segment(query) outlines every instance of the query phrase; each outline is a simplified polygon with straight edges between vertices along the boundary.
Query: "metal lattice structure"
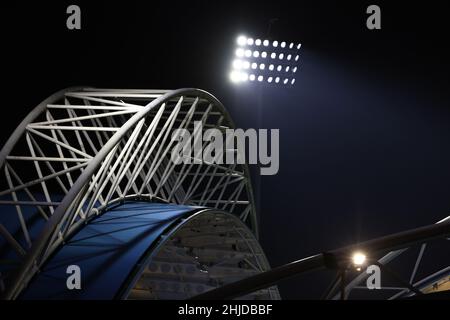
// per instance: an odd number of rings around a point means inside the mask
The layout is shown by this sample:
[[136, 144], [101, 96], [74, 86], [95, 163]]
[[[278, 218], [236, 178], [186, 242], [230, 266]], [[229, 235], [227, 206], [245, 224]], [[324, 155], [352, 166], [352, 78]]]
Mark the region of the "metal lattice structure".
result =
[[[6, 298], [15, 298], [49, 256], [78, 228], [107, 209], [110, 205], [127, 199], [152, 200], [156, 199], [170, 203], [209, 207], [227, 211], [238, 217], [257, 235], [258, 230], [255, 210], [247, 166], [238, 164], [231, 165], [208, 163], [191, 158], [191, 164], [176, 165], [169, 159], [174, 142], [171, 138], [172, 132], [181, 127], [193, 132], [194, 121], [201, 121], [204, 128], [215, 128], [222, 131], [235, 126], [221, 103], [207, 92], [196, 89], [182, 89], [173, 91], [155, 90], [127, 90], [80, 88], [71, 88], [56, 93], [37, 106], [16, 129], [0, 152], [1, 184], [0, 203], [3, 213], [0, 219], [0, 233], [16, 252], [20, 263], [13, 281], [6, 289]], [[38, 213], [43, 226], [36, 232], [32, 233], [25, 217], [30, 210]], [[3, 225], [6, 212], [11, 215], [11, 207], [20, 227], [13, 232]], [[238, 152], [232, 149], [223, 152]], [[193, 139], [203, 139], [200, 135]]]

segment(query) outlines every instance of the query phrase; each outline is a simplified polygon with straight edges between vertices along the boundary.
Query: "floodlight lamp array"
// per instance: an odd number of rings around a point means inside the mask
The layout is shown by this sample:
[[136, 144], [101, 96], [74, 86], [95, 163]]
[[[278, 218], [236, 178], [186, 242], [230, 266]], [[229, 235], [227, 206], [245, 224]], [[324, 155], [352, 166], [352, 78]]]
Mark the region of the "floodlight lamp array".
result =
[[234, 53], [234, 58], [231, 65], [230, 80], [234, 83], [251, 82], [275, 85], [294, 85], [296, 81], [296, 74], [298, 70], [298, 63], [300, 58], [299, 51], [302, 48], [300, 43], [289, 42], [273, 40], [273, 41], [259, 39], [255, 39], [241, 35], [236, 39], [237, 47]]

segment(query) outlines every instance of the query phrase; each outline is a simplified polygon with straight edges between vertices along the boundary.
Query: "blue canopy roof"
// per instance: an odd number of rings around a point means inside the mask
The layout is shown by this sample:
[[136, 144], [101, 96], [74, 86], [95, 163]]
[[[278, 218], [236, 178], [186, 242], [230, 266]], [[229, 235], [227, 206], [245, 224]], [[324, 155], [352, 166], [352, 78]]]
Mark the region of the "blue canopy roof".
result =
[[[136, 265], [164, 231], [180, 219], [194, 213], [198, 207], [142, 202], [127, 202], [122, 205], [108, 211], [85, 226], [51, 257], [45, 264], [40, 273], [36, 275], [21, 295], [20, 299], [114, 299], [124, 284]], [[81, 270], [81, 290], [67, 290], [66, 282], [70, 274], [65, 273], [69, 265], [78, 265]]]

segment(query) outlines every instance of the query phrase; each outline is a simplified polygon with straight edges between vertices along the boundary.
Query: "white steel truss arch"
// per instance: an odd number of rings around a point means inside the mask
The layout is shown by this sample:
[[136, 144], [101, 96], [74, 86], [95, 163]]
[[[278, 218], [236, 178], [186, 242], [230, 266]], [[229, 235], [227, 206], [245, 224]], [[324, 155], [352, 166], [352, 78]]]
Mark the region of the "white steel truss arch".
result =
[[[15, 298], [52, 252], [68, 238], [74, 231], [114, 203], [133, 198], [208, 207], [227, 211], [239, 217], [257, 236], [258, 228], [248, 166], [239, 164], [229, 165], [193, 161], [189, 164], [176, 165], [169, 159], [173, 145], [171, 134], [175, 129], [184, 128], [193, 132], [194, 121], [201, 121], [204, 128], [215, 128], [222, 131], [235, 126], [222, 104], [210, 94], [199, 89], [159, 90], [100, 89], [76, 87], [63, 90], [51, 96], [35, 108], [16, 129], [0, 152], [1, 185], [0, 196], [0, 208], [6, 206], [13, 208], [19, 222], [19, 230], [13, 234], [4, 226], [0, 217], [0, 233], [17, 253], [21, 263], [11, 283], [6, 289], [6, 298]], [[37, 212], [43, 223], [38, 233], [31, 234], [23, 211], [31, 208]]]

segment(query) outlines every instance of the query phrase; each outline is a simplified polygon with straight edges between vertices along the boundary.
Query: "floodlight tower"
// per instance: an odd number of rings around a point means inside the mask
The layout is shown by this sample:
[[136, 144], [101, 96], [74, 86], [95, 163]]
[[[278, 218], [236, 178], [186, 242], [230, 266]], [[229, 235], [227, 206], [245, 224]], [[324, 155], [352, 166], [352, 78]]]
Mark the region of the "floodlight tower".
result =
[[[297, 73], [299, 66], [301, 43], [290, 42], [274, 40], [269, 40], [270, 29], [272, 24], [278, 19], [272, 19], [269, 24], [269, 29], [265, 38], [255, 38], [242, 34], [236, 37], [235, 42], [235, 46], [230, 66], [229, 79], [233, 85], [248, 88], [251, 92], [251, 96], [256, 98], [253, 102], [255, 106], [255, 113], [256, 117], [255, 126], [263, 128], [264, 95], [264, 90], [268, 89], [272, 87], [280, 90], [293, 88], [296, 82]], [[257, 174], [254, 178], [255, 184], [255, 197], [258, 205], [260, 204], [261, 194], [261, 177]]]

